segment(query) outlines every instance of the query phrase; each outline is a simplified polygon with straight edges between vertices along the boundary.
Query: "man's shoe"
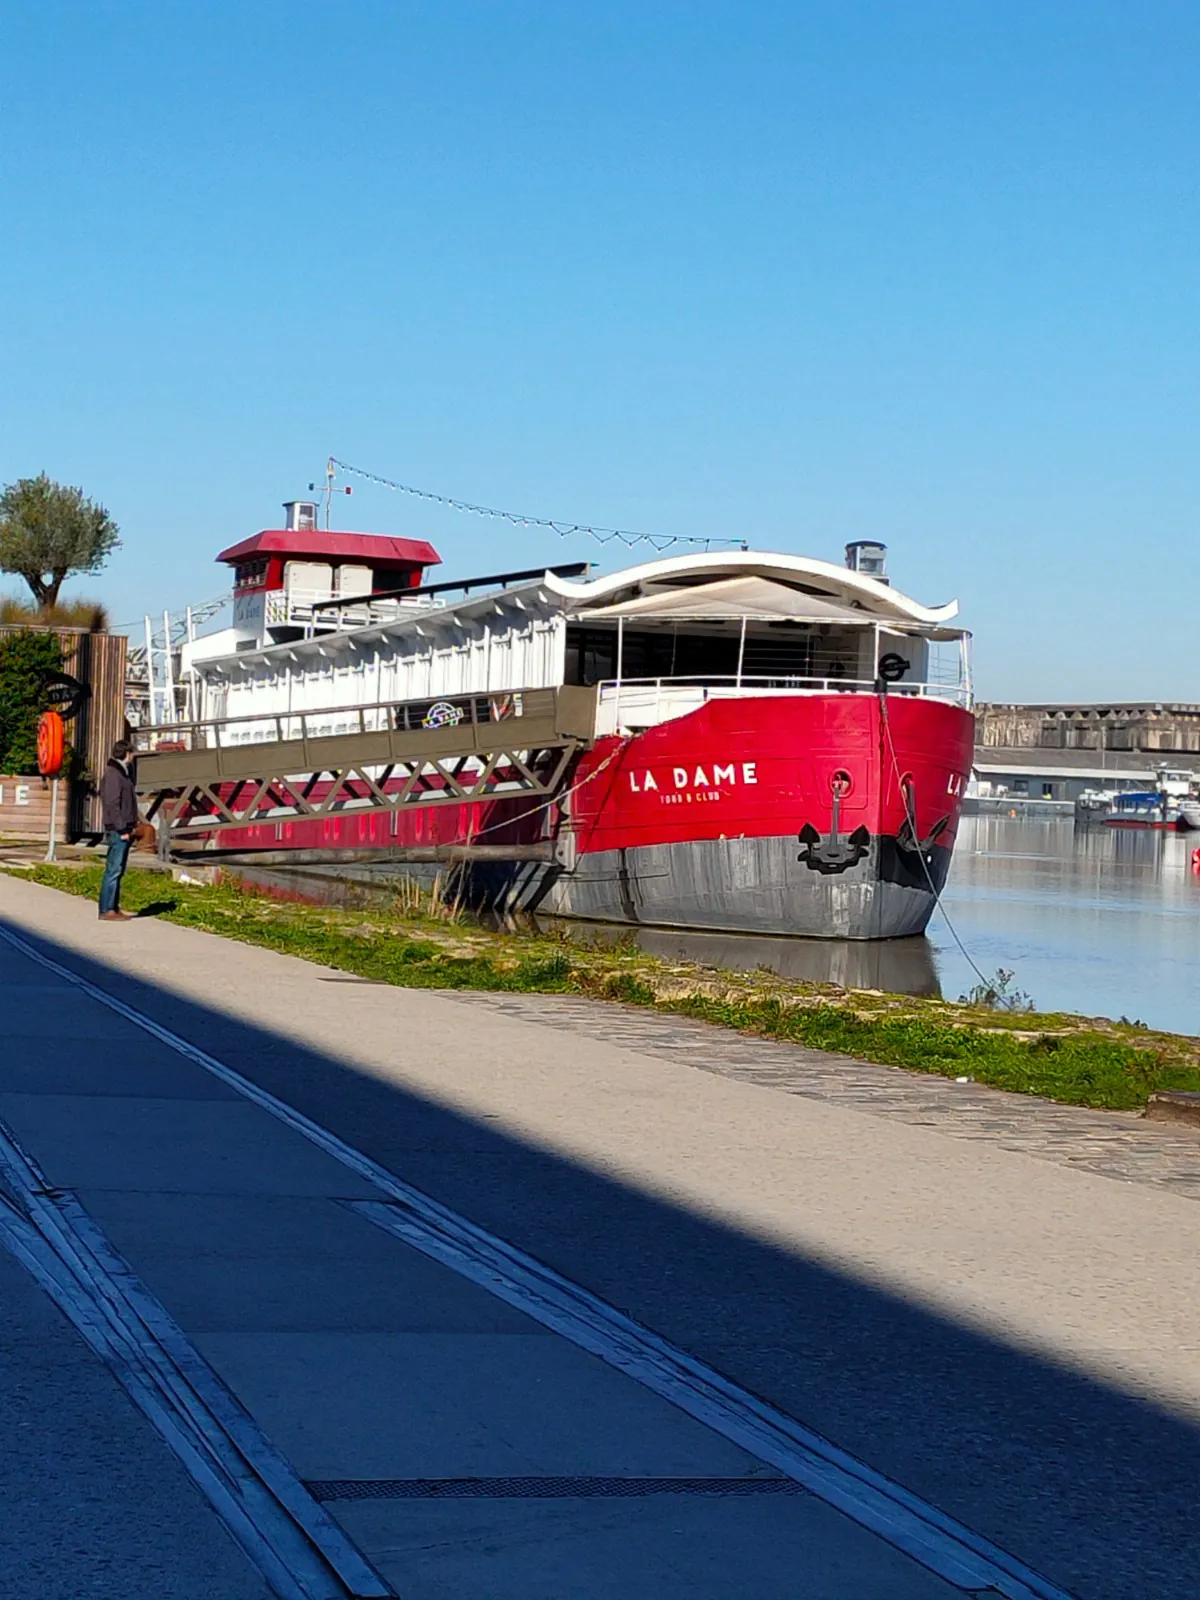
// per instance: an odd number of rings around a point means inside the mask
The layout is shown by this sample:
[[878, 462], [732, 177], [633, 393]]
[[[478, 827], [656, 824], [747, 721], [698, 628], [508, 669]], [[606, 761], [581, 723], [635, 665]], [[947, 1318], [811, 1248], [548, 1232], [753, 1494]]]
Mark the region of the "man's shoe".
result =
[[117, 910], [104, 913], [100, 913], [99, 920], [110, 921], [115, 921], [134, 920], [134, 914], [124, 912]]

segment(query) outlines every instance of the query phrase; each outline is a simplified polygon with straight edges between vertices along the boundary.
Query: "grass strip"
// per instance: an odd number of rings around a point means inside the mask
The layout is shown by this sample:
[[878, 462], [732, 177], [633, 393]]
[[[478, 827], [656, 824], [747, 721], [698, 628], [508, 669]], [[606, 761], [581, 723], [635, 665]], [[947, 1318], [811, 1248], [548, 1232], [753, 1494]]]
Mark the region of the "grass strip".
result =
[[[123, 900], [128, 910], [152, 910], [172, 922], [302, 958], [351, 974], [405, 987], [578, 994], [639, 1005], [867, 1061], [958, 1078], [1071, 1104], [1135, 1110], [1154, 1089], [1200, 1089], [1200, 1039], [1149, 1030], [1142, 1025], [1061, 1014], [1011, 1013], [937, 1000], [782, 979], [768, 972], [738, 973], [649, 957], [628, 942], [588, 945], [554, 934], [492, 931], [450, 919], [407, 893], [393, 903], [351, 907], [316, 905], [229, 882], [204, 887], [172, 882], [159, 873], [133, 870], [125, 878]], [[92, 899], [99, 893], [100, 868], [39, 865], [12, 875]]]

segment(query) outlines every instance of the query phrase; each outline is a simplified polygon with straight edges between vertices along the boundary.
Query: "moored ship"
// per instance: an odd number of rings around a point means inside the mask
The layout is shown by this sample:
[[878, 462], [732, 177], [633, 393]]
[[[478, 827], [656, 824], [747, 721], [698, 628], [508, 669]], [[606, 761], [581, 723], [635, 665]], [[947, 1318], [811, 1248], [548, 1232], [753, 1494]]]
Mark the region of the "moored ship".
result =
[[546, 690], [567, 697], [589, 726], [536, 802], [497, 783], [482, 800], [467, 780], [487, 774], [486, 738], [466, 745], [458, 764], [376, 762], [321, 807], [336, 772], [265, 788], [241, 826], [226, 788], [187, 802], [190, 836], [221, 852], [351, 851], [404, 861], [453, 846], [474, 889], [495, 903], [612, 922], [859, 939], [898, 937], [923, 931], [948, 870], [974, 743], [967, 633], [955, 625], [957, 605], [922, 607], [887, 582], [882, 545], [849, 545], [846, 564], [749, 550], [664, 557], [594, 578], [583, 564], [448, 583], [424, 581], [438, 555], [425, 542], [319, 530], [312, 504], [293, 502], [284, 529], [268, 530], [221, 553], [235, 573], [234, 626], [188, 646], [182, 666], [190, 693], [189, 728], [153, 730], [144, 746], [242, 745], [349, 737], [353, 729], [425, 729], [450, 750], [455, 730], [509, 732], [507, 761], [520, 769], [519, 719]]

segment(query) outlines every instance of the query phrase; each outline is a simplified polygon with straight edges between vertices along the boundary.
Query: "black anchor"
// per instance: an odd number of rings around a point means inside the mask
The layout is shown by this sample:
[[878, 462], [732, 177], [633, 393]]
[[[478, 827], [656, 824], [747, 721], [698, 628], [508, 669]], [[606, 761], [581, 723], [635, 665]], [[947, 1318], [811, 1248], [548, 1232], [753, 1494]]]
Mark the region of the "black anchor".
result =
[[897, 834], [896, 845], [902, 852], [920, 854], [928, 862], [931, 857], [932, 848], [948, 826], [950, 819], [948, 815], [944, 815], [937, 820], [923, 840], [918, 838], [911, 815], [907, 815]]
[[915, 786], [910, 775], [906, 775], [901, 781], [901, 793], [905, 809], [905, 817], [896, 837], [896, 847], [904, 853], [921, 855], [927, 866], [931, 859], [932, 848], [950, 823], [950, 815], [943, 815], [935, 821], [926, 837], [921, 840], [916, 827], [916, 811]]
[[830, 835], [823, 843], [820, 834], [811, 823], [806, 823], [797, 837], [803, 848], [796, 858], [808, 868], [824, 875], [839, 874], [856, 864], [867, 854], [870, 846], [870, 835], [866, 827], [861, 825], [843, 839], [840, 833], [840, 808], [842, 800], [849, 792], [851, 785], [849, 774], [838, 770], [830, 781], [833, 796]]

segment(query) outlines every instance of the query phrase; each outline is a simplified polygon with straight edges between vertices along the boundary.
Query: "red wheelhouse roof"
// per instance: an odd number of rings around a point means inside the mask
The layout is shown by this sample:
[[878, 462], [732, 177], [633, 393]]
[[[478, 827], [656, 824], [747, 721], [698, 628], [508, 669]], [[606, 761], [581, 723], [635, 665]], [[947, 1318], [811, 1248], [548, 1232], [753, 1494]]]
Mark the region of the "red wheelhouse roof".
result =
[[427, 567], [440, 563], [440, 557], [432, 545], [425, 541], [380, 535], [326, 530], [264, 530], [220, 552], [216, 560], [234, 565], [257, 555], [273, 554], [343, 561], [359, 561], [374, 567], [408, 566]]

